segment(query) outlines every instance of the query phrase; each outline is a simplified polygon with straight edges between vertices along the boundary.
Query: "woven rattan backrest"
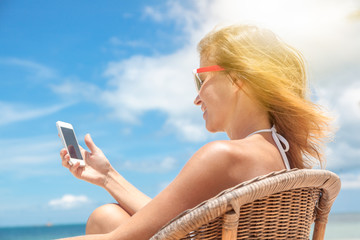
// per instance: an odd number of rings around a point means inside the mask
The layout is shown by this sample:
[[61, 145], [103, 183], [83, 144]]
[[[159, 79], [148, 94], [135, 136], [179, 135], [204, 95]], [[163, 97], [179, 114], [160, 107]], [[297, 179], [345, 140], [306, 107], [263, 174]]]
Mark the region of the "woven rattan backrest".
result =
[[238, 223], [237, 234], [237, 239], [309, 239], [310, 227], [314, 220], [321, 222], [326, 224], [329, 211], [340, 189], [340, 179], [334, 174], [325, 170], [295, 170], [277, 172], [271, 173], [265, 176], [259, 177], [226, 190], [215, 197], [204, 202], [192, 209], [185, 211], [162, 228], [152, 239], [221, 239], [224, 219], [229, 211], [234, 211], [237, 217], [236, 224]]

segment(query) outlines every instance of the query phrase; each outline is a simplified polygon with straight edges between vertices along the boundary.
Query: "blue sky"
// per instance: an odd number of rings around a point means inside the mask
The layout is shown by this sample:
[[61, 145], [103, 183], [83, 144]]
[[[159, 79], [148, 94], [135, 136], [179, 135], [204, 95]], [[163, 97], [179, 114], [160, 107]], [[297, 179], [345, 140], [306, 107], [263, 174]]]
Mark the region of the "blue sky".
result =
[[337, 120], [338, 131], [334, 143], [329, 144], [327, 152], [329, 169], [339, 174], [343, 181], [343, 188], [333, 208], [334, 212], [360, 212], [357, 200], [360, 195], [360, 83], [360, 30], [359, 3], [355, 1], [273, 1], [234, 1], [230, 0], [196, 1], [44, 1], [1, 0], [0, 5], [0, 116], [0, 226], [27, 225], [85, 222], [91, 211], [99, 205], [113, 201], [109, 194], [99, 187], [75, 179], [60, 163], [59, 150], [63, 147], [57, 136], [56, 121], [60, 120], [72, 123], [82, 146], [85, 134], [90, 132], [94, 140], [124, 177], [152, 197], [164, 188], [176, 175], [192, 154], [205, 143], [217, 139], [227, 139], [224, 134], [210, 134], [205, 131], [200, 109], [192, 104], [195, 94], [191, 72], [198, 64], [196, 45], [203, 35], [216, 26], [234, 23], [250, 23], [268, 27], [289, 43], [302, 51], [307, 60], [313, 92], [312, 99], [328, 108]]

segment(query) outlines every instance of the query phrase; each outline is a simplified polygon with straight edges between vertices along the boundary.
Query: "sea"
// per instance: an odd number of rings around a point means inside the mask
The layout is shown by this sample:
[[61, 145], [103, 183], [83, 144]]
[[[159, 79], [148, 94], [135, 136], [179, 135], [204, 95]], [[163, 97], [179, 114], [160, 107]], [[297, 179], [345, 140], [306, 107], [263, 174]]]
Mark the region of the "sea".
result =
[[[0, 227], [0, 240], [46, 240], [62, 238], [81, 235], [85, 235], [85, 224], [71, 224], [67, 225], [38, 226], [10, 227]], [[360, 213], [352, 213], [350, 214], [332, 214], [329, 219], [326, 229], [325, 240], [360, 240]]]
[[0, 240], [45, 240], [56, 239], [74, 236], [85, 235], [85, 224], [70, 224], [68, 225], [56, 225], [48, 226], [50, 225], [40, 226], [34, 226], [12, 227], [4, 227], [0, 228]]

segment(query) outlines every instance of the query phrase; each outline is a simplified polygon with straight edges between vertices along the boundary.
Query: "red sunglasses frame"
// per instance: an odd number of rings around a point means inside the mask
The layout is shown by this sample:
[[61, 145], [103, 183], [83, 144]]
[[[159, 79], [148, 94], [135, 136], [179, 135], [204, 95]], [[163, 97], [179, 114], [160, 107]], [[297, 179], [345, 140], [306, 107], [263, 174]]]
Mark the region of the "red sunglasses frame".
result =
[[196, 69], [196, 73], [210, 72], [217, 71], [221, 71], [226, 70], [218, 65], [211, 65], [213, 66], [209, 66]]
[[203, 86], [204, 81], [201, 80], [198, 74], [200, 73], [207, 72], [221, 71], [226, 70], [218, 65], [213, 65], [211, 66], [210, 66], [199, 68], [193, 70], [195, 84], [197, 92], [199, 92], [201, 88], [202, 84]]

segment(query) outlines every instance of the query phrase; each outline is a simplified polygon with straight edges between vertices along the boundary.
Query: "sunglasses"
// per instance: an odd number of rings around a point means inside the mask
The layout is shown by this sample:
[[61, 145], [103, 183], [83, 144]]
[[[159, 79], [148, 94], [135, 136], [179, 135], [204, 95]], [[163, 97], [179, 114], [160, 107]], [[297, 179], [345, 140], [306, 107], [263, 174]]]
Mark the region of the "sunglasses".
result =
[[222, 71], [225, 70], [225, 69], [217, 65], [213, 65], [213, 66], [204, 67], [196, 69], [193, 70], [195, 85], [197, 92], [199, 92], [204, 82], [204, 81], [200, 79], [199, 73], [208, 72]]

